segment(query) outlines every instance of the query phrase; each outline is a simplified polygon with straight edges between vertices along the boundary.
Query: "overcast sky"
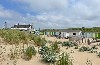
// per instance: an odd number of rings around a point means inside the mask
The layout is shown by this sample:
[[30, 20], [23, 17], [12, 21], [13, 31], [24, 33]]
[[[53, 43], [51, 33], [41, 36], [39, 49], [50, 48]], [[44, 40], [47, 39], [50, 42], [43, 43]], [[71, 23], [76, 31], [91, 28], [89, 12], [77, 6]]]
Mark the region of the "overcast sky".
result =
[[34, 27], [37, 28], [61, 28], [78, 27], [89, 27], [100, 26], [100, 0], [0, 0], [0, 25], [1, 29], [3, 27], [5, 26], [3, 26], [5, 21], [7, 22], [8, 26], [11, 26], [18, 23], [23, 24], [34, 24]]

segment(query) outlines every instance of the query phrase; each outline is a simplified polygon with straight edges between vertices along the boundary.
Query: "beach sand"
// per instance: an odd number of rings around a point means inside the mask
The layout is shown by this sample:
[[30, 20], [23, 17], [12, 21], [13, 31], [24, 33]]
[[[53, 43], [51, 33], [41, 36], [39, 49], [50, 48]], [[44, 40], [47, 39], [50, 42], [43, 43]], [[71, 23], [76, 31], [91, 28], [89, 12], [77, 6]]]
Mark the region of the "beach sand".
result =
[[[15, 62], [16, 64], [17, 65], [50, 65], [48, 63], [44, 63], [41, 58], [39, 54], [37, 52], [36, 56], [33, 56], [31, 60], [27, 61], [21, 58], [14, 60], [10, 60], [8, 57], [9, 52], [10, 54], [10, 48], [12, 48], [12, 45], [6, 45], [2, 44], [5, 42], [0, 41], [1, 42], [0, 47], [0, 53], [3, 52], [0, 56], [0, 65], [14, 65]], [[61, 53], [64, 52], [70, 53], [71, 58], [72, 57], [74, 65], [86, 65], [87, 59], [91, 61], [93, 65], [100, 65], [100, 59], [97, 55], [96, 53], [83, 52], [79, 52], [76, 48], [75, 50], [74, 47], [72, 47], [68, 49], [65, 48], [67, 47], [64, 47], [60, 46]], [[46, 38], [46, 40], [53, 41], [63, 41], [61, 42], [65, 41], [68, 41], [68, 39], [57, 39], [54, 37], [50, 37], [42, 36]], [[97, 44], [98, 43], [92, 43], [90, 46], [90, 47]], [[97, 49], [98, 53], [100, 51], [100, 47], [98, 45], [98, 51]], [[71, 53], [72, 49], [74, 52], [75, 53]], [[36, 48], [35, 46], [36, 50], [38, 50], [37, 46]], [[79, 45], [82, 46], [84, 45]], [[32, 45], [31, 43], [30, 45]]]

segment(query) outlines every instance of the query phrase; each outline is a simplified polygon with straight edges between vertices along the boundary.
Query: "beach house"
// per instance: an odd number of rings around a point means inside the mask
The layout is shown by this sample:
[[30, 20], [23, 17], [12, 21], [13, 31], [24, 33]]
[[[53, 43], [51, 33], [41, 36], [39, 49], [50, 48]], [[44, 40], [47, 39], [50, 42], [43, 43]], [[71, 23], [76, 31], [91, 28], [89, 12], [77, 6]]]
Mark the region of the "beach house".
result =
[[29, 24], [27, 25], [23, 25], [17, 24], [12, 27], [10, 28], [12, 29], [16, 29], [22, 31], [29, 31], [30, 32], [35, 31], [35, 28], [34, 30], [33, 25]]
[[70, 37], [81, 36], [82, 35], [82, 31], [78, 30], [74, 30], [62, 29], [45, 29], [41, 31], [45, 34], [43, 35], [54, 36], [60, 36], [62, 38], [66, 38]]

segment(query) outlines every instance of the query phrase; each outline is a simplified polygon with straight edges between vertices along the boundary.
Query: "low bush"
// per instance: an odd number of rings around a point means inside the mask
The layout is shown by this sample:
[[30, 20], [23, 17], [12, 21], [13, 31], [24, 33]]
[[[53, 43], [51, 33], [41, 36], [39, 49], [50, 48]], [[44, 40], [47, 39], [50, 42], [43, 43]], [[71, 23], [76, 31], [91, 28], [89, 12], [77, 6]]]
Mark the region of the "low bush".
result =
[[24, 53], [26, 57], [23, 59], [30, 60], [32, 57], [32, 55], [36, 55], [36, 51], [34, 47], [35, 46], [31, 46], [27, 47]]
[[43, 46], [48, 42], [44, 39], [46, 38], [42, 38], [39, 36], [34, 36], [33, 40], [34, 40], [36, 46]]
[[59, 42], [56, 41], [57, 44], [62, 44], [62, 42], [58, 41]]
[[97, 45], [95, 45], [90, 48], [92, 49], [99, 49], [95, 46]]
[[39, 51], [39, 55], [40, 53], [42, 57], [44, 62], [50, 63], [54, 63], [56, 60], [58, 48], [58, 46], [55, 42], [55, 44], [51, 44], [53, 45], [49, 48], [46, 46], [44, 46], [40, 47]]
[[92, 64], [91, 60], [89, 60], [87, 59], [86, 65], [92, 65]]
[[64, 42], [63, 41], [62, 46], [69, 46], [70, 48], [71, 44], [70, 42]]
[[66, 46], [70, 47], [77, 46], [77, 44], [73, 42], [64, 42], [63, 41], [62, 46]]
[[73, 64], [68, 54], [66, 53], [61, 53], [63, 54], [59, 55], [59, 59], [58, 57], [59, 60], [53, 65], [73, 65]]
[[54, 63], [56, 60], [56, 56], [57, 56], [55, 52], [51, 51], [47, 51], [47, 53], [43, 54], [42, 57], [44, 61], [50, 63]]
[[58, 47], [58, 42], [55, 42], [55, 43], [51, 45], [51, 47], [52, 51], [57, 52], [61, 51], [60, 50], [59, 45]]
[[47, 46], [44, 46], [40, 47], [39, 51], [39, 55], [40, 53], [42, 57], [44, 62], [50, 63], [54, 63], [56, 60], [57, 53], [58, 45], [57, 44], [53, 44], [49, 49]]
[[77, 47], [76, 45], [74, 49], [78, 49], [78, 45]]
[[80, 48], [79, 49], [80, 52], [88, 51], [92, 50], [88, 47], [83, 46]]
[[34, 37], [34, 34], [30, 34], [26, 32], [17, 30], [6, 29], [8, 30], [3, 29], [1, 30], [0, 31], [0, 38], [1, 36], [8, 45], [8, 43], [11, 44], [17, 44], [18, 45], [20, 43], [28, 43], [29, 40], [33, 40], [30, 38]]
[[44, 54], [50, 49], [46, 46], [41, 46], [43, 47], [40, 47], [39, 51], [38, 49], [39, 54], [43, 55]]
[[100, 53], [99, 51], [98, 56], [100, 59]]
[[88, 52], [90, 53], [94, 53], [93, 49], [92, 49]]

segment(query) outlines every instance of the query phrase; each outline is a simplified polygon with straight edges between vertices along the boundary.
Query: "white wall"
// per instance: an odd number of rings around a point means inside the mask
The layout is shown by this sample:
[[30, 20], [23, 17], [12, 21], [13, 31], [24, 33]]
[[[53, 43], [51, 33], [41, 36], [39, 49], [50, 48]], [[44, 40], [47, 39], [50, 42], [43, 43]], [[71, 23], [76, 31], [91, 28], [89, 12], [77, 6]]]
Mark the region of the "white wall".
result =
[[[81, 31], [79, 32], [61, 32], [61, 37], [66, 37], [64, 38], [75, 36], [81, 36]], [[73, 35], [73, 33], [76, 33], [76, 35]]]
[[69, 33], [65, 32], [61, 32], [61, 37], [69, 38], [67, 37], [69, 37]]
[[[81, 31], [79, 32], [69, 32], [69, 36], [80, 36], [81, 35]], [[76, 35], [73, 35], [73, 33], [76, 33]]]
[[28, 30], [28, 28], [12, 28], [10, 29], [15, 29], [24, 30]]
[[59, 35], [59, 32], [54, 33], [57, 35]]

